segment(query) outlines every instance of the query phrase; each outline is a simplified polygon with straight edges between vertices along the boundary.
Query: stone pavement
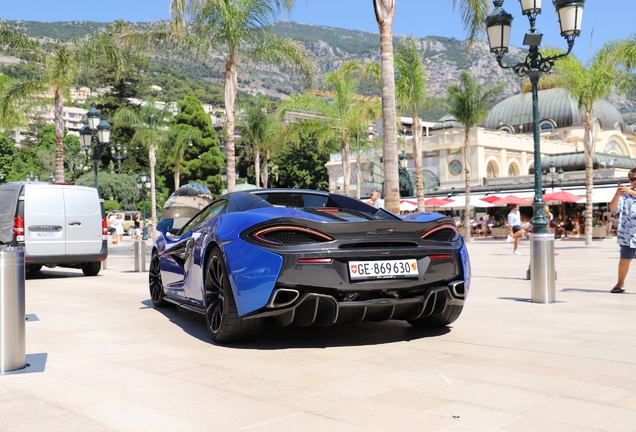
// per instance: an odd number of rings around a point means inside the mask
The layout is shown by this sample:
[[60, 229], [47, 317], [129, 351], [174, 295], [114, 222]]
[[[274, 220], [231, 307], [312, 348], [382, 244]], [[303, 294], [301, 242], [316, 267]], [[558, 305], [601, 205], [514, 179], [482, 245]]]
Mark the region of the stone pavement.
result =
[[[523, 279], [528, 265], [529, 242], [521, 242], [521, 256], [513, 256], [511, 245], [501, 241], [475, 241], [469, 244], [474, 276], [468, 302], [459, 320], [446, 330], [422, 331], [402, 322], [366, 323], [323, 328], [287, 328], [270, 330], [255, 343], [226, 347], [211, 344], [201, 316], [175, 308], [155, 310], [149, 300], [146, 273], [133, 273], [132, 255], [113, 254], [99, 276], [89, 279], [76, 270], [48, 269], [27, 280], [27, 360], [34, 365], [25, 373], [0, 375], [0, 430], [61, 431], [405, 431], [636, 431], [636, 286], [623, 294], [608, 293], [615, 281], [618, 255], [615, 239], [599, 240], [586, 248], [582, 240], [557, 240], [557, 304], [530, 304], [530, 282]], [[627, 280], [634, 287], [636, 267]]]

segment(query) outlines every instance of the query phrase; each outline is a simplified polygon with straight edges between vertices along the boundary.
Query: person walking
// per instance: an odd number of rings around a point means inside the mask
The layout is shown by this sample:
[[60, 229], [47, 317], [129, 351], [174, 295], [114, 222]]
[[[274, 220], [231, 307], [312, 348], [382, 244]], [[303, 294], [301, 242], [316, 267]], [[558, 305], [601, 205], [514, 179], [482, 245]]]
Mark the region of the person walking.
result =
[[137, 212], [134, 217], [134, 232], [135, 242], [141, 241], [142, 234], [141, 225], [141, 213]]
[[384, 208], [384, 200], [379, 196], [381, 196], [379, 191], [374, 189], [371, 193], [370, 197], [373, 207], [378, 208]]
[[519, 239], [526, 234], [526, 230], [522, 228], [521, 216], [519, 210], [519, 204], [513, 204], [507, 218], [509, 230], [509, 234], [507, 238], [507, 243], [514, 242], [513, 254], [518, 255], [522, 255], [518, 250]]
[[610, 203], [609, 208], [613, 215], [618, 215], [617, 241], [620, 246], [620, 256], [618, 268], [618, 279], [616, 285], [611, 289], [611, 293], [621, 293], [625, 291], [624, 286], [629, 267], [636, 254], [636, 188], [636, 168], [632, 168], [628, 174], [628, 179], [632, 186], [619, 184], [616, 193]]

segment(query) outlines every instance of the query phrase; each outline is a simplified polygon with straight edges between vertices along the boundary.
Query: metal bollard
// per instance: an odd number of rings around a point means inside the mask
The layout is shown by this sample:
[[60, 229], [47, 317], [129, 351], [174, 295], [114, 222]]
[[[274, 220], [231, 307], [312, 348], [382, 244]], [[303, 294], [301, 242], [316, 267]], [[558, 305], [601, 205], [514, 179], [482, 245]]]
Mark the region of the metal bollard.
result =
[[23, 247], [9, 247], [2, 245], [0, 249], [0, 374], [26, 367], [25, 324], [26, 319], [25, 312], [25, 260]]
[[531, 282], [531, 301], [534, 303], [555, 303], [555, 284], [556, 274], [554, 264], [554, 234], [531, 234]]
[[134, 267], [134, 272], [146, 272], [145, 246], [145, 242], [141, 241], [133, 242]]

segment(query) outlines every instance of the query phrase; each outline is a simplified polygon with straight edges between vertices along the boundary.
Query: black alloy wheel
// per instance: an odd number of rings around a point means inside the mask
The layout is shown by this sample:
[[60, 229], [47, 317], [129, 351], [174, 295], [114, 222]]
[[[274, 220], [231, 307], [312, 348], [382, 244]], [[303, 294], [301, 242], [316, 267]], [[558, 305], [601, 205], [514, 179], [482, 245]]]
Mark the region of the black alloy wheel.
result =
[[149, 271], [149, 289], [152, 303], [155, 307], [160, 308], [172, 305], [168, 302], [165, 299], [160, 269], [160, 264], [159, 255], [155, 252], [154, 252], [151, 259]]
[[221, 251], [216, 247], [211, 254], [206, 267], [204, 284], [206, 325], [214, 341], [218, 343], [230, 343], [251, 338], [256, 334], [260, 326], [260, 319], [243, 320], [238, 313], [226, 268]]

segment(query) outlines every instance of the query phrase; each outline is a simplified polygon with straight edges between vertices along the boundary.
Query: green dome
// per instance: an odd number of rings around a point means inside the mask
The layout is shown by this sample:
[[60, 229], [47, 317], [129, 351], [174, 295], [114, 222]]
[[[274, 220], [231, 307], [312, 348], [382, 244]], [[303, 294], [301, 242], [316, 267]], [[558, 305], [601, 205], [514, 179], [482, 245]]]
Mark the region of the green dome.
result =
[[[539, 105], [539, 121], [550, 120], [557, 128], [582, 125], [584, 120], [584, 113], [578, 109], [577, 102], [563, 89], [558, 88], [538, 91]], [[523, 131], [532, 131], [532, 93], [525, 93], [510, 97], [496, 104], [490, 111], [482, 126], [487, 129], [496, 130], [502, 125], [516, 126], [523, 125]], [[627, 126], [620, 112], [610, 103], [604, 99], [600, 99], [594, 102], [594, 116], [600, 123], [603, 130], [614, 130], [620, 125], [624, 132]]]

